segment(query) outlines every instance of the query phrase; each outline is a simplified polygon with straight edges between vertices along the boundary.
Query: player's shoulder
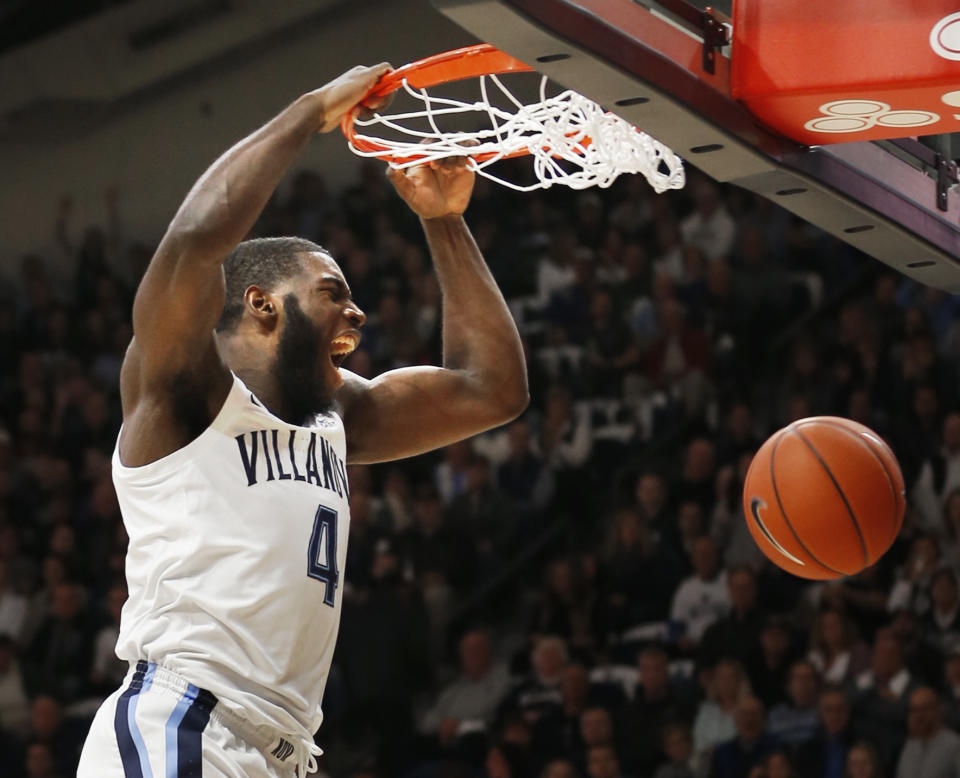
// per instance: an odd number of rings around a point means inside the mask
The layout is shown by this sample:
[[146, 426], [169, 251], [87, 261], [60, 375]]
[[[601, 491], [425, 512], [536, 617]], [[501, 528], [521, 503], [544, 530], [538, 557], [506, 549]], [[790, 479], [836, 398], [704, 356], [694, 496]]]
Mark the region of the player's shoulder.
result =
[[334, 397], [334, 410], [341, 418], [345, 418], [356, 401], [364, 396], [370, 385], [370, 380], [348, 370], [340, 368], [340, 373], [343, 383], [337, 391]]

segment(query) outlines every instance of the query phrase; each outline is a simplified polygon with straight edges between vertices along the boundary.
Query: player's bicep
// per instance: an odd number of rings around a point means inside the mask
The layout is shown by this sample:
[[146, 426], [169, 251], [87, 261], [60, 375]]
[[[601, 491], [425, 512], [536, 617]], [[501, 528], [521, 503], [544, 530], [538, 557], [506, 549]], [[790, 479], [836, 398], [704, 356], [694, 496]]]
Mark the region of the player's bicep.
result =
[[498, 401], [495, 387], [490, 387], [460, 371], [422, 366], [389, 371], [369, 381], [343, 370], [345, 382], [337, 397], [346, 428], [348, 462], [362, 464], [386, 461], [412, 456], [442, 447], [505, 423], [516, 416], [522, 409], [508, 408]]
[[148, 372], [175, 374], [182, 371], [201, 355], [210, 353], [214, 328], [222, 312], [225, 298], [225, 282], [221, 263], [206, 257], [166, 249], [162, 246], [151, 262], [138, 288], [133, 305], [133, 326], [142, 368]]

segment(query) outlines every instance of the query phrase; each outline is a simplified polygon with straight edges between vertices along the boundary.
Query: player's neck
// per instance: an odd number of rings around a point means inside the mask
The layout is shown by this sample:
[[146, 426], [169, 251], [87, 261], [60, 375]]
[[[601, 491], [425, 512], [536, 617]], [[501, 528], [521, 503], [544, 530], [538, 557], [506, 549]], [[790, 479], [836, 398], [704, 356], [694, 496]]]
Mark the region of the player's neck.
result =
[[218, 335], [218, 345], [222, 358], [231, 371], [236, 375], [268, 410], [279, 418], [283, 418], [284, 411], [278, 376], [273, 368], [274, 360], [272, 344], [257, 345], [249, 338], [234, 334], [222, 334]]

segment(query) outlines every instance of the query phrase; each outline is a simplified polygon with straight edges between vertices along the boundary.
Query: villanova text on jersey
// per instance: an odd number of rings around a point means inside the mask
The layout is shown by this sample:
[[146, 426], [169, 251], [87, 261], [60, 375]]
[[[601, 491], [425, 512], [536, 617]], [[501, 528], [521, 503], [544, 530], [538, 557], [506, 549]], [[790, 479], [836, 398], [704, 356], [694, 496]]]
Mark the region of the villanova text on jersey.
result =
[[317, 436], [315, 431], [285, 428], [253, 430], [236, 436], [240, 460], [248, 488], [261, 483], [279, 480], [302, 481], [337, 493], [339, 497], [350, 498], [345, 465], [325, 438]]

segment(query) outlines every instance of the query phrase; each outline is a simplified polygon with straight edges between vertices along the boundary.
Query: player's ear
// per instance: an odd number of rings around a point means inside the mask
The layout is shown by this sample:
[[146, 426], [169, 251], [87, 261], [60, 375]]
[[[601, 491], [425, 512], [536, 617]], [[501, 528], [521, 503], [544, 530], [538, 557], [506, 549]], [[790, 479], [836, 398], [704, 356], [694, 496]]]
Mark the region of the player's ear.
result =
[[252, 285], [245, 290], [244, 300], [246, 309], [255, 319], [264, 325], [272, 328], [276, 321], [278, 312], [278, 304], [273, 295], [256, 285]]

